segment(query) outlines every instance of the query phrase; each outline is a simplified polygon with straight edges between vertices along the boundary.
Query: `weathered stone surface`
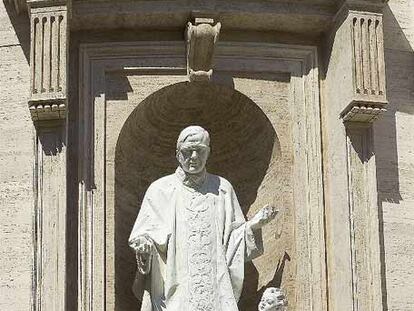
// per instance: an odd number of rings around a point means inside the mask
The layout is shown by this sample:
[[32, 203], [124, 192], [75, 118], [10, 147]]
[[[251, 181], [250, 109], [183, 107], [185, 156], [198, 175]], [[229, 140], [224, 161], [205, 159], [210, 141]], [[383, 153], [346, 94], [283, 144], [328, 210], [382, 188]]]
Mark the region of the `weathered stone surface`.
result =
[[[29, 41], [26, 33], [23, 39], [18, 37], [22, 30], [27, 30], [25, 18], [16, 16], [12, 10], [8, 17], [3, 0], [0, 5], [0, 144], [0, 239], [2, 246], [0, 250], [0, 310], [28, 311], [32, 305], [31, 288], [32, 284], [33, 250], [32, 238], [33, 230], [33, 143], [34, 130], [27, 107], [28, 89], [30, 84], [29, 65], [24, 50]], [[13, 26], [17, 27], [17, 31]]]
[[[114, 287], [124, 280], [129, 268], [122, 271], [124, 260], [114, 257], [114, 249], [125, 242], [123, 228], [116, 229], [116, 221], [127, 221], [135, 207], [137, 194], [147, 182], [169, 169], [174, 156], [154, 158], [160, 166], [136, 173], [116, 158], [118, 136], [130, 113], [149, 96], [162, 88], [185, 81], [185, 42], [182, 34], [194, 8], [219, 10], [222, 27], [222, 41], [266, 42], [270, 44], [283, 42], [295, 47], [299, 44], [318, 46], [321, 63], [313, 65], [321, 72], [320, 88], [324, 169], [324, 207], [319, 209], [325, 214], [325, 232], [321, 231], [322, 239], [308, 238], [316, 247], [308, 249], [295, 249], [291, 242], [296, 233], [292, 227], [283, 227], [280, 233], [273, 226], [264, 230], [265, 248], [273, 250], [256, 261], [247, 273], [250, 291], [244, 294], [243, 307], [255, 311], [263, 287], [275, 278], [277, 286], [282, 284], [293, 308], [298, 290], [304, 298], [310, 295], [304, 287], [298, 287], [297, 272], [309, 267], [304, 264], [296, 266], [298, 257], [324, 248], [324, 233], [327, 240], [327, 266], [331, 310], [352, 309], [352, 263], [350, 259], [349, 228], [343, 227], [350, 222], [348, 179], [349, 169], [358, 181], [365, 166], [359, 163], [351, 141], [348, 146], [353, 166], [348, 169], [345, 126], [339, 117], [351, 97], [342, 85], [354, 85], [352, 78], [351, 28], [340, 34], [331, 55], [325, 48], [323, 37], [332, 27], [331, 22], [338, 9], [339, 1], [316, 0], [310, 1], [246, 1], [242, 3], [201, 1], [189, 3], [185, 1], [160, 2], [144, 1], [73, 1], [72, 31], [86, 29], [79, 38], [75, 38], [72, 59], [78, 61], [76, 40], [96, 42], [112, 41], [179, 40], [183, 43], [180, 60], [163, 63], [158, 57], [145, 62], [157, 49], [138, 55], [142, 62], [150, 66], [123, 77], [116, 72], [123, 69], [114, 65], [113, 72], [106, 75], [106, 87], [94, 89], [97, 101], [106, 99], [107, 111], [97, 109], [97, 129], [105, 113], [108, 131], [96, 132], [95, 164], [104, 169], [93, 176], [95, 184], [82, 184], [98, 193], [104, 184], [103, 176], [114, 177], [117, 170], [142, 176], [142, 183], [137, 188], [117, 182], [116, 178], [107, 178], [106, 215], [100, 207], [105, 203], [101, 197], [92, 202], [93, 212], [81, 226], [82, 230], [95, 230], [90, 245], [79, 242], [82, 247], [97, 245], [96, 252], [106, 252], [106, 266], [100, 265], [101, 261], [79, 260], [92, 265], [81, 266], [85, 275], [79, 274], [79, 282], [86, 285], [78, 293], [87, 293], [90, 285], [82, 277], [87, 276], [88, 268], [100, 281], [106, 276], [107, 286], [104, 293], [101, 282], [94, 284], [92, 295], [96, 308], [103, 307], [96, 302], [106, 297], [108, 311], [116, 305], [126, 309], [134, 303], [129, 287]], [[414, 121], [414, 65], [413, 61], [414, 31], [413, 3], [409, 0], [390, 0], [383, 10], [386, 80], [387, 112], [374, 123], [374, 136], [378, 192], [380, 247], [384, 309], [396, 311], [411, 311], [414, 307], [414, 276], [409, 268], [414, 264], [413, 244], [414, 220], [414, 142], [412, 132]], [[30, 23], [24, 8], [17, 17], [15, 3], [24, 4], [21, 0], [0, 2], [0, 206], [0, 239], [5, 245], [0, 253], [0, 310], [29, 310], [32, 305], [34, 205], [33, 170], [35, 154], [33, 144], [35, 133], [27, 106], [30, 95]], [[234, 87], [255, 102], [267, 115], [277, 135], [277, 148], [270, 151], [270, 165], [254, 196], [245, 179], [262, 168], [227, 171], [238, 187], [241, 201], [253, 204], [249, 216], [265, 201], [271, 199], [285, 203], [288, 212], [282, 216], [284, 222], [291, 223], [297, 213], [312, 213], [315, 209], [303, 210], [295, 199], [301, 192], [292, 190], [293, 177], [292, 168], [301, 164], [292, 160], [305, 145], [290, 145], [297, 141], [292, 124], [303, 130], [307, 127], [299, 120], [292, 121], [292, 109], [298, 108], [287, 100], [300, 70], [289, 76], [263, 73], [268, 69], [261, 58], [256, 64], [262, 72], [255, 75], [243, 72], [233, 80], [226, 72], [213, 78], [213, 83]], [[160, 111], [147, 108], [141, 121], [148, 125], [133, 140], [157, 148], [157, 143], [143, 136], [154, 124], [145, 120], [159, 120]], [[63, 167], [64, 159], [47, 158], [49, 166], [45, 166], [52, 174], [45, 176], [64, 176], [55, 165]], [[355, 121], [371, 121], [372, 111], [362, 105], [355, 105], [359, 119], [348, 116]], [[265, 142], [251, 140], [253, 148], [250, 153], [237, 155], [247, 161], [264, 147]], [[126, 139], [124, 151], [154, 160]], [[212, 162], [219, 172], [225, 171], [227, 158], [231, 153], [224, 152], [220, 161]], [[163, 71], [149, 73], [155, 66], [166, 67], [175, 62], [179, 64], [174, 73]], [[219, 61], [216, 71], [241, 51], [235, 49]], [[368, 3], [378, 3], [383, 1], [349, 1], [362, 8]], [[233, 125], [222, 120], [214, 124], [220, 130]], [[53, 275], [46, 275], [44, 285], [54, 287]], [[53, 237], [55, 223], [50, 221], [44, 226]], [[365, 232], [359, 230], [360, 246], [366, 245]], [[364, 261], [356, 264], [365, 282]], [[50, 203], [57, 197], [51, 181]], [[100, 223], [90, 224], [97, 218], [105, 219], [106, 228]], [[77, 101], [77, 86], [71, 86], [72, 96]], [[76, 105], [70, 119], [76, 121], [78, 110]], [[118, 210], [108, 208], [121, 203], [127, 204]], [[75, 178], [79, 167], [72, 167], [71, 176]], [[71, 242], [77, 239], [76, 227], [71, 234]], [[292, 62], [293, 57], [278, 67], [282, 69]], [[107, 43], [107, 50], [123, 44]], [[212, 107], [231, 99], [222, 97]], [[114, 191], [118, 188], [125, 197], [120, 199]], [[138, 160], [134, 160], [134, 169], [142, 168]], [[79, 143], [73, 130], [72, 145]], [[158, 146], [162, 149], [171, 140], [167, 139]], [[99, 233], [116, 238], [100, 239]], [[107, 29], [109, 32], [97, 31], [92, 33], [90, 29]], [[362, 192], [354, 192], [357, 198], [367, 189], [359, 188]], [[243, 132], [239, 139], [252, 139]], [[44, 246], [55, 249], [56, 241]], [[56, 115], [56, 107], [50, 106], [50, 113]], [[72, 81], [77, 81], [78, 72], [74, 71]], [[320, 269], [314, 260], [310, 268]], [[325, 75], [324, 69], [327, 64], [332, 65]], [[49, 296], [48, 303], [53, 303], [55, 297]], [[166, 100], [174, 108], [178, 103]], [[55, 257], [47, 264], [56, 265]], [[307, 91], [311, 87], [301, 80]], [[205, 116], [213, 119], [210, 110]], [[76, 275], [71, 280], [77, 286]], [[240, 101], [230, 102], [238, 107]], [[256, 55], [248, 55], [246, 62]], [[77, 180], [70, 187], [78, 187]], [[322, 248], [314, 241], [322, 241]], [[80, 309], [88, 306], [88, 299]], [[313, 175], [302, 176], [311, 180]], [[173, 130], [165, 135], [175, 135]], [[316, 221], [307, 225], [317, 226]], [[330, 251], [336, 246], [337, 253]], [[290, 257], [284, 256], [285, 249]], [[282, 194], [274, 196], [273, 191]]]
[[390, 0], [384, 11], [384, 35], [388, 106], [388, 111], [378, 121], [375, 125], [375, 145], [377, 160], [378, 194], [380, 211], [382, 211], [383, 236], [383, 263], [384, 277], [386, 281], [386, 301], [388, 310], [406, 311], [414, 309], [414, 274], [410, 267], [414, 266], [414, 210], [414, 141], [413, 137], [414, 119], [414, 2], [407, 0]]

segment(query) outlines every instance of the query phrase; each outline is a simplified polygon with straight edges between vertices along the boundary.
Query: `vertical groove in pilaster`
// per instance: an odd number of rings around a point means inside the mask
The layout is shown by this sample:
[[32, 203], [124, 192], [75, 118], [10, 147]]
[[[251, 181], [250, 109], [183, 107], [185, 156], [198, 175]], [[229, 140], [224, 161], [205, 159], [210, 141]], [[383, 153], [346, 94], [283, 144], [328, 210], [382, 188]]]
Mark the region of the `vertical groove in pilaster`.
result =
[[57, 59], [58, 52], [57, 54], [58, 48], [58, 43], [57, 39], [58, 27], [57, 23], [56, 18], [54, 15], [51, 19], [52, 20], [51, 35], [52, 44], [51, 45], [51, 57], [52, 71], [51, 88], [51, 92], [53, 92], [57, 90], [57, 70], [56, 72], [58, 57]]
[[40, 81], [41, 85], [40, 86], [40, 90], [41, 94], [46, 92], [45, 85], [45, 69], [46, 65], [49, 60], [47, 58], [46, 49], [45, 45], [47, 44], [47, 40], [45, 40], [45, 36], [47, 39], [46, 28], [47, 17], [43, 17], [42, 20], [41, 29], [42, 33], [41, 40], [41, 44], [40, 48], [41, 50], [40, 55], [42, 56], [41, 60]]
[[35, 82], [34, 87], [34, 93], [41, 93], [41, 89], [42, 81], [41, 83], [42, 60], [43, 56], [42, 55], [42, 43], [43, 39], [42, 26], [41, 18], [36, 18], [35, 21], [35, 28], [36, 26], [35, 33], [36, 33], [34, 45], [35, 56], [34, 60], [34, 64], [35, 68], [34, 75]]
[[362, 56], [363, 78], [363, 94], [367, 96], [369, 89], [370, 86], [369, 75], [370, 70], [369, 65], [369, 57], [368, 34], [368, 20], [364, 18], [361, 18], [361, 28], [362, 38], [361, 36], [362, 42]]
[[378, 83], [379, 95], [384, 95], [385, 93], [385, 72], [384, 57], [383, 30], [382, 20], [377, 20], [376, 23], [376, 34], [377, 50], [377, 54], [378, 66], [377, 68], [379, 80]]
[[358, 26], [358, 19], [354, 17], [353, 22], [352, 28], [353, 40], [354, 43], [353, 48], [355, 62], [354, 60], [353, 64], [355, 75], [355, 87], [357, 94], [361, 93], [362, 89], [362, 69], [360, 65], [361, 65], [361, 50], [360, 43], [361, 45], [360, 34], [360, 29]]
[[36, 83], [37, 81], [35, 73], [36, 73], [36, 61], [35, 61], [37, 57], [36, 49], [37, 35], [38, 37], [37, 29], [37, 25], [39, 21], [39, 19], [37, 18], [33, 18], [31, 22], [32, 31], [31, 46], [31, 57], [30, 61], [31, 65], [31, 74], [32, 78], [31, 85], [31, 92], [33, 93], [37, 93]]
[[62, 61], [62, 51], [64, 47], [62, 45], [62, 36], [63, 26], [62, 28], [63, 16], [59, 14], [58, 19], [58, 23], [57, 21], [58, 28], [56, 36], [57, 36], [57, 44], [58, 48], [57, 55], [57, 66], [56, 68], [57, 76], [56, 91], [61, 91], [62, 89], [61, 83], [62, 79], [61, 75]]

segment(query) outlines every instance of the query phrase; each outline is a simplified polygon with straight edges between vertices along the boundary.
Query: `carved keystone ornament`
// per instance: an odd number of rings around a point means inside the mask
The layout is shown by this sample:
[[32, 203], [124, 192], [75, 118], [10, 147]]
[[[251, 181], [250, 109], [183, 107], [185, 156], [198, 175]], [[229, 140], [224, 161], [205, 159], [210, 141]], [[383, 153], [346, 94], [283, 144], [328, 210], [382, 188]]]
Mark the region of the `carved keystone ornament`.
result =
[[214, 19], [208, 18], [196, 17], [194, 24], [192, 22], [188, 22], [185, 33], [187, 44], [187, 73], [190, 81], [208, 81], [211, 79], [213, 68], [212, 70], [213, 63], [214, 49], [218, 40], [221, 26], [220, 22], [215, 23]]

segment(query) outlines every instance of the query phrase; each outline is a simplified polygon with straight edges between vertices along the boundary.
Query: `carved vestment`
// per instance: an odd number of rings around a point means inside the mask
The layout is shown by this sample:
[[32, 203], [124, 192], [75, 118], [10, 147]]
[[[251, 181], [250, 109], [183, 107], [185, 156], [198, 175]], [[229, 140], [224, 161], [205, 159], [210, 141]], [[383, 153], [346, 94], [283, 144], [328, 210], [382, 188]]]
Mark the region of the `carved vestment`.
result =
[[150, 274], [145, 276], [138, 272], [133, 287], [135, 295], [143, 302], [141, 310], [150, 311], [238, 311], [237, 302], [240, 296], [243, 282], [245, 261], [261, 255], [261, 237], [254, 236], [259, 232], [253, 233], [246, 223], [233, 188], [226, 179], [208, 173], [198, 187], [186, 186], [179, 168], [176, 173], [162, 178], [151, 184], [146, 193], [138, 216], [130, 236], [130, 245], [143, 235], [154, 241], [155, 247]]

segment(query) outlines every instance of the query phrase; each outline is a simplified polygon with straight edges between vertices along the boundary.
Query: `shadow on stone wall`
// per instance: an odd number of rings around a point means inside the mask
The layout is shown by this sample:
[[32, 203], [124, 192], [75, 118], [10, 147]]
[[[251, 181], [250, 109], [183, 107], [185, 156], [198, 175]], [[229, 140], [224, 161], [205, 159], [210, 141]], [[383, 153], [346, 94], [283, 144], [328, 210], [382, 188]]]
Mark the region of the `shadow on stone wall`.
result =
[[[258, 189], [268, 169], [271, 158], [280, 152], [279, 142], [273, 126], [257, 105], [244, 95], [230, 88], [216, 85], [200, 85], [183, 82], [162, 89], [149, 96], [137, 106], [124, 124], [117, 143], [115, 159], [115, 302], [117, 311], [139, 310], [131, 290], [135, 269], [134, 256], [126, 244], [145, 192], [151, 182], [174, 171], [177, 165], [175, 157], [175, 144], [179, 133], [186, 125], [195, 124], [203, 126], [210, 132], [212, 152], [207, 165], [209, 171], [227, 178], [234, 186], [245, 215], [256, 198]], [[258, 273], [250, 263], [246, 268], [249, 282], [245, 286], [244, 300], [255, 304], [260, 297], [257, 291]], [[276, 271], [275, 280], [279, 285], [286, 257]], [[249, 310], [243, 304], [240, 310]]]
[[386, 267], [384, 236], [384, 227], [383, 202], [398, 203], [403, 199], [400, 192], [400, 184], [398, 150], [397, 142], [403, 138], [397, 136], [397, 126], [396, 113], [401, 112], [413, 115], [414, 111], [413, 97], [414, 89], [412, 74], [414, 70], [414, 58], [413, 49], [400, 25], [388, 4], [383, 11], [384, 38], [385, 56], [386, 86], [387, 98], [389, 102], [387, 106], [387, 111], [379, 120], [374, 123], [375, 147], [377, 174], [379, 220], [381, 265], [383, 297], [383, 306], [384, 311], [388, 311], [387, 290]]
[[14, 30], [18, 40], [26, 59], [27, 63], [31, 62], [30, 61], [30, 21], [27, 12], [22, 12], [18, 15], [13, 5], [6, 0], [2, 0], [6, 9], [7, 14], [9, 17]]
[[397, 137], [396, 112], [402, 112], [410, 114], [414, 114], [414, 107], [411, 92], [413, 92], [412, 79], [410, 81], [409, 77], [414, 69], [413, 50], [411, 46], [389, 6], [385, 6], [383, 13], [385, 58], [386, 80], [386, 86], [387, 98], [389, 102], [387, 106], [387, 111], [375, 124], [375, 137], [376, 141], [375, 146], [377, 169], [377, 175], [379, 199], [382, 202], [386, 202], [399, 203], [402, 198], [400, 193]]

